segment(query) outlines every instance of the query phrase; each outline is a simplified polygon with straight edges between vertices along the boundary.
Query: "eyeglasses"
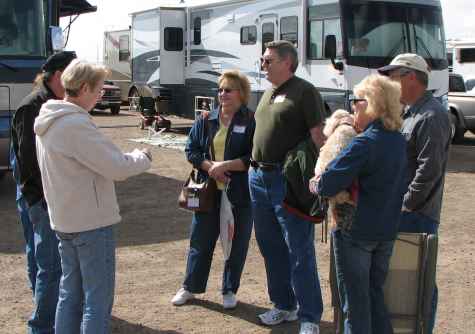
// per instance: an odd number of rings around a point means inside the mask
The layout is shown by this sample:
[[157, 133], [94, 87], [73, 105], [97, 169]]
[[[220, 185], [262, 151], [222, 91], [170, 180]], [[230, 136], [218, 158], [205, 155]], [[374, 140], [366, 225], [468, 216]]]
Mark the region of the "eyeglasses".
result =
[[359, 98], [352, 96], [354, 97], [350, 97], [349, 100], [352, 106], [353, 104], [353, 107], [356, 103], [366, 101], [367, 103], [367, 99], [363, 98]]
[[266, 58], [262, 57], [260, 58], [261, 64], [270, 65], [276, 60], [271, 58]]
[[233, 91], [235, 91], [239, 89], [227, 88], [218, 88], [218, 92], [219, 94], [226, 93], [228, 94], [232, 92]]

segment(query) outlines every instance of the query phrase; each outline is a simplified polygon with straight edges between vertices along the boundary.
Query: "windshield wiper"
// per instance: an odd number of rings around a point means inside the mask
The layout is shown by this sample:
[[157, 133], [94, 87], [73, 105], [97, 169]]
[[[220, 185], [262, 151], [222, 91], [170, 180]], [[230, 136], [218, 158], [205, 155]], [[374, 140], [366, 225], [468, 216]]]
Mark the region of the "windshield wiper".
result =
[[425, 51], [427, 53], [429, 62], [431, 67], [434, 67], [434, 60], [431, 54], [422, 38], [419, 37], [416, 32], [416, 28], [414, 24], [413, 26], [413, 31], [415, 38], [415, 50], [417, 53], [418, 49], [418, 43], [419, 41], [422, 46], [422, 47]]
[[0, 66], [4, 67], [14, 72], [17, 72], [18, 70], [16, 68], [9, 65], [5, 63], [1, 62], [0, 61]]
[[388, 57], [392, 59], [396, 54], [396, 52], [400, 49], [401, 45], [404, 45], [406, 40], [406, 36], [404, 35], [403, 35], [396, 44], [390, 51]]

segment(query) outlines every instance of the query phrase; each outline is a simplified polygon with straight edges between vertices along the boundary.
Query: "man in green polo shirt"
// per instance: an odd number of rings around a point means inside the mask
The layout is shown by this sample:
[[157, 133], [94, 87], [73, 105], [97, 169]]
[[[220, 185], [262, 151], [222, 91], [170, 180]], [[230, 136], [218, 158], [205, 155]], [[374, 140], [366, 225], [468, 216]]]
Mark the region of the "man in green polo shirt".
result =
[[323, 144], [322, 124], [323, 118], [323, 103], [320, 95], [312, 84], [294, 75], [298, 65], [297, 51], [291, 43], [286, 41], [275, 41], [267, 44], [262, 60], [263, 67], [267, 74], [267, 78], [273, 87], [266, 91], [260, 101], [255, 114], [256, 124], [249, 180], [257, 242], [265, 261], [268, 283], [268, 292], [274, 308], [258, 316], [265, 325], [275, 325], [285, 321], [301, 320], [300, 334], [312, 334], [319, 333], [319, 325], [323, 310], [321, 290], [316, 265], [314, 242], [314, 225], [287, 211], [282, 205], [286, 194], [285, 183], [282, 168], [287, 153], [310, 135], [317, 148]]

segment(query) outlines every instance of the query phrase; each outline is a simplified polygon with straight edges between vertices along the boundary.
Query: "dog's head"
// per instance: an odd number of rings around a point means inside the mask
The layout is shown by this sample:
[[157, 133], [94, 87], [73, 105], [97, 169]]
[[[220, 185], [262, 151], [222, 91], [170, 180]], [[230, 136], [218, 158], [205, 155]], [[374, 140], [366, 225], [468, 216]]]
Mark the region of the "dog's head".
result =
[[326, 119], [324, 128], [323, 130], [323, 134], [328, 138], [335, 130], [339, 125], [343, 124], [347, 124], [351, 126], [353, 125], [354, 119], [353, 115], [352, 115], [348, 112], [347, 111], [342, 109], [337, 110], [331, 114], [331, 116]]

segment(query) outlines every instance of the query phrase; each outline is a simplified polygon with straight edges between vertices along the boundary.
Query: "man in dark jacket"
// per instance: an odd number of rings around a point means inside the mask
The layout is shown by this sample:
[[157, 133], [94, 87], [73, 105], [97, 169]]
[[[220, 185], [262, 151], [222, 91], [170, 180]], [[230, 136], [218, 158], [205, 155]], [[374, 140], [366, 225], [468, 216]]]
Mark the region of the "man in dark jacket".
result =
[[33, 240], [34, 246], [29, 255], [27, 253], [29, 272], [36, 272], [36, 278], [31, 280], [35, 303], [35, 309], [28, 323], [28, 332], [33, 334], [42, 333], [54, 333], [55, 312], [58, 299], [59, 285], [61, 274], [61, 266], [57, 239], [55, 233], [51, 230], [47, 207], [44, 197], [40, 170], [37, 161], [35, 135], [33, 129], [33, 125], [43, 103], [50, 99], [62, 99], [64, 95], [64, 89], [61, 83], [61, 73], [76, 56], [74, 52], [60, 52], [49, 57], [42, 68], [42, 72], [36, 78], [33, 92], [23, 100], [13, 116], [12, 135], [12, 143], [14, 155], [16, 162], [16, 179], [19, 185], [20, 195], [26, 202], [26, 207], [31, 224], [28, 229], [24, 227], [26, 241]]
[[[438, 100], [433, 97], [432, 92], [427, 90], [428, 84], [429, 66], [423, 58], [415, 54], [401, 54], [394, 58], [390, 65], [380, 68], [379, 72], [388, 76], [401, 84], [401, 102], [406, 106], [403, 116], [403, 124], [401, 130], [407, 141], [408, 170], [405, 182], [407, 189], [403, 202], [400, 232], [437, 234], [440, 221], [445, 174], [451, 137], [450, 125], [447, 111]], [[435, 322], [438, 292], [436, 287], [433, 295], [431, 316], [428, 333], [432, 333]]]

